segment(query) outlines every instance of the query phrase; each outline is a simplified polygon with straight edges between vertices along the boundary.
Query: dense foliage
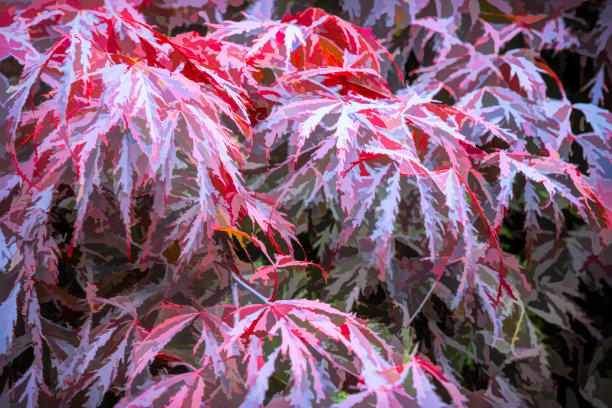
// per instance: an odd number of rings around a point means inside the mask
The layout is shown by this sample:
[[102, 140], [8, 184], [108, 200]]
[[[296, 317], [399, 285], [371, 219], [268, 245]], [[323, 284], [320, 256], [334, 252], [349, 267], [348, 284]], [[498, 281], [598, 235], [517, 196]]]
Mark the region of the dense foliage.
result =
[[611, 402], [611, 328], [603, 311], [610, 307], [612, 196], [612, 2], [516, 1], [341, 0], [336, 2], [165, 0], [17, 0], [1, 2], [0, 36], [3, 137], [0, 150], [0, 404], [31, 407], [370, 406], [608, 406]]

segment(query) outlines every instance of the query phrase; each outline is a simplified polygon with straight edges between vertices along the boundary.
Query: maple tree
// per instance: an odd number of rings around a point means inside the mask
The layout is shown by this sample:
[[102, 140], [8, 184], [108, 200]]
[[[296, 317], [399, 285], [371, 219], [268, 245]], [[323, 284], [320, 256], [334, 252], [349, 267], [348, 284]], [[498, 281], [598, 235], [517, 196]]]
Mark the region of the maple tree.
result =
[[[540, 5], [517, 1], [338, 1], [321, 9], [312, 0], [299, 5], [263, 0], [241, 3], [200, 0], [18, 0], [1, 2], [0, 45], [3, 126], [0, 156], [0, 385], [2, 402], [16, 406], [142, 407], [259, 406], [539, 406], [555, 402], [606, 406], [610, 374], [604, 363], [610, 349], [609, 330], [601, 316], [610, 288], [612, 216], [612, 60], [611, 3], [570, 0]], [[581, 78], [565, 68], [572, 63]]]

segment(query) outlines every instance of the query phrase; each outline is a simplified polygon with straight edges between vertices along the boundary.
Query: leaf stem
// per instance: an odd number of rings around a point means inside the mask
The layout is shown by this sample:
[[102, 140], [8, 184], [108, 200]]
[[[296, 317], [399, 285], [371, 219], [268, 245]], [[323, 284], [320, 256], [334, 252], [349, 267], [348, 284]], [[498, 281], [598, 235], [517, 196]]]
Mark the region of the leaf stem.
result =
[[520, 329], [521, 324], [523, 320], [525, 313], [525, 307], [523, 303], [522, 302], [518, 302], [521, 312], [519, 318], [519, 320], [517, 324], [511, 341], [511, 350], [514, 356], [518, 358], [522, 357], [516, 352], [515, 345]]
[[421, 303], [419, 305], [417, 309], [410, 317], [407, 307], [405, 312], [404, 327], [409, 327], [410, 325], [420, 312], [429, 298], [430, 298], [437, 284], [438, 280], [435, 280], [432, 286]]
[[246, 289], [256, 296], [265, 303], [269, 303], [268, 299], [258, 292], [245, 282], [236, 274], [234, 272], [234, 277], [236, 281], [237, 282]]

